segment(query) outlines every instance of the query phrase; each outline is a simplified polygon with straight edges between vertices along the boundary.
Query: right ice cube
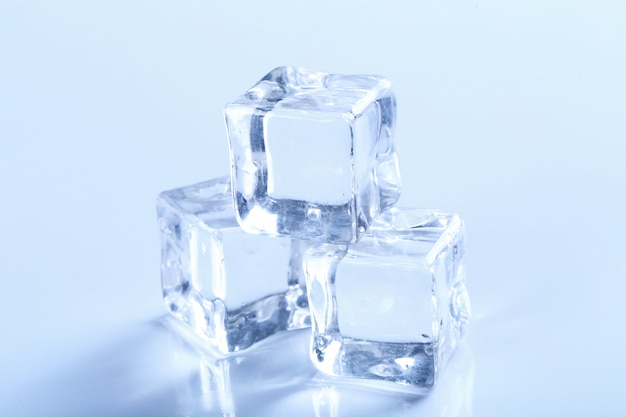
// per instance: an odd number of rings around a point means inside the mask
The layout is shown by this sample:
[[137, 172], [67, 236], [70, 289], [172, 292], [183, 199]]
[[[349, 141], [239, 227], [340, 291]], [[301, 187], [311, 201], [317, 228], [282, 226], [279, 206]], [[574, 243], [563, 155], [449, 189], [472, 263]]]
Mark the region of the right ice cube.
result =
[[381, 380], [407, 385], [419, 391], [428, 392], [435, 383], [439, 372], [464, 334], [471, 315], [470, 303], [464, 280], [464, 228], [462, 220], [455, 214], [427, 210], [392, 208], [378, 216], [360, 241], [352, 245], [320, 244], [308, 244], [303, 258], [313, 327], [311, 358], [320, 371], [332, 375], [370, 380]]
[[340, 75], [292, 67], [279, 67], [270, 72], [245, 93], [226, 105], [225, 113], [231, 156], [231, 173], [238, 222], [245, 232], [337, 243], [356, 242], [375, 216], [396, 202], [400, 194], [400, 178], [397, 155], [393, 141], [396, 113], [395, 95], [388, 80], [376, 75]]

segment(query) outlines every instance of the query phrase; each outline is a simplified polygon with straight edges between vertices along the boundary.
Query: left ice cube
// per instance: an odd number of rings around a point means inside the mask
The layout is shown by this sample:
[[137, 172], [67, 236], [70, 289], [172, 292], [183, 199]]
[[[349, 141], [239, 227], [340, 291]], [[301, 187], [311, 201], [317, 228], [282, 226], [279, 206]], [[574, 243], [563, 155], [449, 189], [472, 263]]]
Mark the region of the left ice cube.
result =
[[162, 192], [158, 197], [157, 208], [161, 237], [161, 276], [164, 301], [171, 314], [189, 325], [192, 330], [224, 354], [245, 349], [278, 332], [310, 326], [310, 318], [298, 244], [289, 239], [247, 234], [240, 229], [235, 218], [229, 177], [222, 177], [210, 181]]

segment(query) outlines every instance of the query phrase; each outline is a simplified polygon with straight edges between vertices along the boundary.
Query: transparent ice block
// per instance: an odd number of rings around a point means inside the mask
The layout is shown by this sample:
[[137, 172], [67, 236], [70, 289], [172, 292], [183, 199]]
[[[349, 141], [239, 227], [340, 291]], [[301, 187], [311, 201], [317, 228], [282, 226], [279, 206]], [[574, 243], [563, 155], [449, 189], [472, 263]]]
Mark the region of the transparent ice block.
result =
[[393, 137], [396, 114], [395, 96], [389, 82], [381, 77], [372, 75], [338, 75], [291, 67], [280, 67], [273, 70], [244, 94], [226, 105], [225, 114], [231, 154], [231, 171], [238, 222], [246, 232], [338, 243], [356, 242], [374, 217], [398, 200], [400, 193], [400, 177]]
[[174, 316], [188, 324], [198, 334], [224, 353], [242, 350], [280, 331], [306, 327], [310, 325], [299, 245], [289, 239], [273, 238], [262, 235], [250, 235], [240, 229], [235, 219], [229, 177], [224, 177], [213, 180], [161, 193], [157, 202], [158, 219], [161, 233], [162, 249], [161, 273], [163, 294], [166, 306]]
[[462, 221], [457, 215], [425, 210], [392, 208], [377, 217], [361, 240], [354, 245], [309, 244], [304, 255], [304, 265], [308, 288], [313, 331], [311, 357], [318, 369], [325, 373], [339, 376], [388, 381], [411, 386], [427, 392], [436, 381], [438, 373], [463, 335], [470, 318], [470, 304], [464, 280], [463, 264], [464, 248], [464, 230]]

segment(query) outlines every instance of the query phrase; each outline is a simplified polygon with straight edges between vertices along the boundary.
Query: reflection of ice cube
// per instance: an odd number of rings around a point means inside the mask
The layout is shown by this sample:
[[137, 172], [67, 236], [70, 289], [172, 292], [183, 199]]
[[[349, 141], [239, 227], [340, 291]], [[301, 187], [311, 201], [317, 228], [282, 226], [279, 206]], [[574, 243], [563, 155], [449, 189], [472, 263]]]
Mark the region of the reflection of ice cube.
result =
[[162, 242], [162, 284], [165, 303], [172, 314], [187, 323], [200, 335], [207, 339], [224, 353], [246, 348], [278, 331], [304, 327], [309, 323], [305, 290], [301, 271], [299, 247], [288, 239], [280, 239], [244, 233], [237, 224], [233, 210], [229, 178], [226, 177], [161, 193], [157, 203]]
[[[374, 415], [395, 416], [419, 416], [464, 417], [473, 416], [472, 398], [474, 389], [475, 367], [473, 355], [467, 343], [462, 341], [457, 347], [454, 355], [446, 366], [446, 371], [440, 375], [437, 389], [433, 391], [420, 390], [408, 385], [392, 384], [388, 382], [370, 379], [336, 378], [319, 373], [310, 385], [319, 387], [312, 397], [316, 417], [330, 417], [347, 415], [356, 416]], [[423, 397], [419, 394], [430, 394]], [[371, 410], [381, 410], [376, 412]]]
[[[167, 415], [186, 416], [292, 416], [296, 408], [288, 399], [293, 398], [295, 393], [304, 394], [311, 390], [310, 381], [317, 372], [307, 359], [309, 331], [284, 332], [251, 350], [225, 357], [205, 344], [199, 343], [193, 335], [187, 335], [187, 328], [180, 329], [177, 321], [164, 320], [164, 325], [171, 331], [168, 346], [171, 353], [171, 374], [179, 377], [171, 379], [175, 383], [176, 409]], [[310, 408], [301, 395], [296, 395], [298, 410], [294, 415], [300, 415], [303, 406]]]
[[[400, 179], [396, 152], [392, 138], [395, 121], [395, 97], [388, 81], [378, 76], [358, 75], [337, 75], [290, 67], [281, 67], [272, 71], [243, 95], [227, 104], [225, 111], [231, 154], [232, 179], [238, 220], [242, 228], [248, 232], [287, 236], [295, 238], [339, 243], [356, 242], [375, 215], [394, 204], [400, 193]], [[310, 217], [311, 210], [318, 210], [319, 216]]]
[[389, 381], [410, 385], [427, 390], [435, 383], [438, 373], [463, 335], [470, 316], [470, 307], [463, 275], [464, 234], [462, 221], [456, 215], [424, 210], [392, 208], [377, 217], [361, 240], [353, 245], [309, 244], [304, 256], [313, 326], [312, 358], [317, 367], [328, 374]]

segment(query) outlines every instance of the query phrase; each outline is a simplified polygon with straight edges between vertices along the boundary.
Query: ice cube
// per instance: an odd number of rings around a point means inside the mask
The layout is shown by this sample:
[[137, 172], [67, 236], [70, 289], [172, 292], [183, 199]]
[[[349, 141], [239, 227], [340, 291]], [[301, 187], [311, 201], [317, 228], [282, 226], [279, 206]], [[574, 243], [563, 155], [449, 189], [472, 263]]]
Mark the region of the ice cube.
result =
[[318, 369], [331, 375], [392, 382], [411, 386], [419, 390], [428, 391], [436, 381], [438, 373], [463, 335], [470, 318], [470, 305], [464, 280], [463, 264], [464, 246], [464, 229], [462, 221], [457, 215], [427, 210], [391, 208], [377, 217], [360, 241], [351, 245], [323, 244], [309, 244], [304, 255], [304, 265], [308, 288], [313, 331], [311, 357]]
[[174, 316], [189, 324], [194, 331], [225, 354], [247, 348], [279, 331], [307, 327], [310, 323], [303, 277], [299, 244], [288, 239], [272, 238], [268, 236], [247, 234], [240, 229], [235, 219], [229, 177], [224, 177], [213, 180], [161, 193], [157, 203], [158, 218], [161, 232], [162, 250], [161, 274], [163, 294], [166, 306]]
[[248, 232], [326, 242], [345, 243], [357, 241], [377, 214], [395, 203], [400, 194], [400, 179], [397, 156], [393, 140], [396, 112], [395, 96], [388, 81], [375, 75], [338, 75], [292, 67], [279, 67], [269, 73], [246, 93], [226, 105], [225, 112], [231, 155], [231, 171], [237, 218], [242, 228]]

